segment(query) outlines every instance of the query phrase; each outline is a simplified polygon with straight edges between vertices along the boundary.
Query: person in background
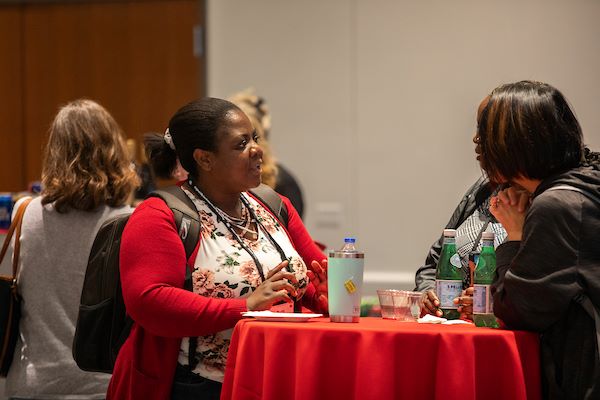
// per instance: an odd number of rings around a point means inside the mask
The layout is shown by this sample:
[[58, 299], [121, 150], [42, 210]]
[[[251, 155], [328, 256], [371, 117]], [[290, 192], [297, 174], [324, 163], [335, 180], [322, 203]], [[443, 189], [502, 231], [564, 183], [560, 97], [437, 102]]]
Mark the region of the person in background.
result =
[[296, 179], [281, 163], [277, 162], [268, 143], [268, 139], [271, 127], [271, 117], [269, 109], [264, 99], [256, 95], [253, 89], [248, 89], [234, 94], [227, 99], [238, 106], [248, 117], [262, 140], [261, 145], [263, 148], [263, 167], [262, 178], [264, 183], [272, 187], [275, 191], [289, 199], [296, 209], [302, 219], [304, 212], [304, 202], [301, 188]]
[[20, 323], [20, 335], [5, 386], [6, 396], [12, 399], [104, 399], [110, 377], [105, 374], [82, 372], [74, 362], [71, 350], [81, 294], [89, 253], [97, 231], [106, 218], [132, 211], [126, 204], [139, 181], [131, 166], [121, 130], [110, 114], [100, 105], [90, 100], [76, 100], [61, 108], [52, 123], [44, 155], [42, 175], [43, 189], [40, 197], [33, 199], [24, 213], [21, 238], [19, 286], [23, 299]]
[[[199, 242], [190, 259], [186, 260], [184, 248], [175, 226], [173, 213], [161, 199], [149, 198], [137, 207], [123, 233], [120, 253], [122, 290], [127, 312], [134, 321], [130, 334], [119, 352], [108, 392], [108, 399], [219, 399], [231, 332], [243, 312], [250, 310], [267, 310], [276, 303], [296, 300], [315, 312], [327, 312], [325, 257], [312, 240], [288, 198], [281, 197], [289, 212], [287, 230], [248, 190], [261, 184], [263, 150], [258, 142], [260, 138], [247, 116], [235, 105], [222, 99], [202, 98], [185, 105], [171, 118], [166, 134], [146, 138], [150, 161], [157, 176], [170, 178], [179, 161], [189, 174], [189, 179], [180, 183], [180, 188], [196, 207], [201, 223]], [[191, 273], [191, 291], [183, 288], [187, 268]]]
[[141, 152], [141, 156], [138, 160], [137, 151], [138, 146], [134, 139], [127, 139], [126, 143], [128, 150], [130, 159], [134, 166], [135, 170], [139, 177], [141, 182], [140, 186], [136, 189], [134, 199], [134, 205], [145, 199], [147, 195], [156, 189], [153, 173], [147, 161], [144, 150]]
[[[148, 161], [149, 156], [147, 153], [147, 149], [144, 147], [143, 153], [146, 164], [150, 173], [153, 178], [155, 186], [160, 187], [168, 186], [175, 183], [182, 182], [188, 179], [188, 173], [182, 166], [178, 158], [176, 161], [176, 166], [171, 172], [168, 176], [162, 177], [157, 177]], [[153, 141], [155, 137], [160, 136], [160, 134], [155, 132], [148, 132], [143, 135], [144, 138], [144, 142]]]
[[507, 241], [497, 248], [497, 276], [492, 286], [494, 314], [509, 328], [540, 332], [544, 399], [600, 399], [600, 360], [599, 356], [600, 334], [596, 329], [600, 324], [600, 247], [597, 242], [600, 235], [600, 165], [596, 162], [587, 163], [581, 127], [567, 101], [559, 90], [545, 83], [522, 81], [500, 86], [485, 97], [479, 107], [477, 133], [475, 138], [477, 158], [491, 181], [508, 186], [491, 199], [490, 211], [507, 231]]

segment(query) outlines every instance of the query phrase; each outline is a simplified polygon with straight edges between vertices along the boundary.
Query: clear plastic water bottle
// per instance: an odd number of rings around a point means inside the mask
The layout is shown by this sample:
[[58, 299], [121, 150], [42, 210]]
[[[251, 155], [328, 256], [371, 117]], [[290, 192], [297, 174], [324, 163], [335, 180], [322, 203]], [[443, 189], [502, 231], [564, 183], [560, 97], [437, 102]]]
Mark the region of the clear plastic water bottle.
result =
[[344, 244], [342, 248], [339, 250], [342, 252], [347, 252], [356, 253], [357, 251], [355, 243], [356, 243], [356, 239], [353, 237], [347, 237], [345, 238], [344, 239]]
[[356, 240], [352, 237], [345, 237], [344, 244], [340, 250], [329, 253], [328, 262], [328, 291], [329, 311], [331, 322], [358, 322], [360, 317], [360, 307], [362, 291], [364, 264], [364, 253], [358, 251], [355, 244]]
[[473, 320], [476, 326], [491, 327], [498, 327], [499, 325], [493, 313], [492, 297], [490, 291], [490, 287], [495, 275], [496, 269], [496, 256], [494, 246], [494, 232], [484, 232], [482, 235], [482, 249], [478, 259], [474, 274], [473, 313]]

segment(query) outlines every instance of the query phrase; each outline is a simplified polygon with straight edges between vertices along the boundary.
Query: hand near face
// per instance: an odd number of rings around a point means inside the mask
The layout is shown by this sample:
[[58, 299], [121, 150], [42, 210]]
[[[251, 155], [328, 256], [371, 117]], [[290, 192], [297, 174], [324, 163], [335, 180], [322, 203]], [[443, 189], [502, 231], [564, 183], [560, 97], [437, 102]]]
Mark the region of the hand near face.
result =
[[284, 261], [269, 272], [266, 278], [247, 299], [247, 307], [248, 311], [267, 310], [274, 304], [280, 301], [293, 302], [289, 295], [296, 296], [296, 290], [292, 283], [298, 284], [298, 280], [294, 274], [285, 270], [289, 261]]
[[312, 261], [310, 268], [307, 272], [310, 282], [314, 287], [316, 291], [317, 295], [317, 303], [321, 311], [328, 311], [328, 297], [327, 274], [327, 268], [328, 264], [326, 258], [320, 263], [316, 261]]
[[474, 288], [470, 287], [463, 291], [460, 297], [454, 299], [453, 302], [458, 305], [457, 311], [461, 314], [460, 319], [464, 319], [473, 320], [473, 296]]
[[440, 302], [434, 290], [429, 290], [423, 294], [423, 301], [422, 314], [431, 314], [435, 316], [442, 317], [443, 313], [439, 308]]
[[522, 189], [510, 187], [499, 192], [498, 195], [491, 198], [491, 204], [489, 210], [492, 214], [503, 226], [507, 232], [509, 240], [521, 240], [526, 211], [530, 203], [530, 197], [528, 192]]

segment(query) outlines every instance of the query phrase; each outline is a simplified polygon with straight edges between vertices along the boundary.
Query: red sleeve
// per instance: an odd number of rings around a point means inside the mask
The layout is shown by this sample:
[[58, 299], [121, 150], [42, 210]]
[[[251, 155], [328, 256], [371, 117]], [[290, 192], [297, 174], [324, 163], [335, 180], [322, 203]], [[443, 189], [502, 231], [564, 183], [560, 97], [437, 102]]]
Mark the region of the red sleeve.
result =
[[[288, 210], [288, 234], [296, 250], [303, 259], [306, 265], [309, 267], [312, 261], [318, 261], [320, 264], [326, 257], [315, 243], [308, 232], [299, 215], [287, 197], [281, 196]], [[302, 299], [302, 305], [315, 312], [327, 313], [327, 310], [321, 310], [317, 301], [317, 294], [313, 285], [309, 284], [305, 293]]]
[[177, 233], [172, 212], [162, 200], [157, 198], [150, 198], [137, 207], [127, 224], [123, 233], [120, 251], [120, 273], [124, 300], [127, 311], [134, 321], [156, 336], [175, 337], [202, 336], [233, 327], [241, 317], [241, 312], [247, 311], [245, 299], [221, 299], [204, 297], [183, 289], [186, 262], [183, 244]]

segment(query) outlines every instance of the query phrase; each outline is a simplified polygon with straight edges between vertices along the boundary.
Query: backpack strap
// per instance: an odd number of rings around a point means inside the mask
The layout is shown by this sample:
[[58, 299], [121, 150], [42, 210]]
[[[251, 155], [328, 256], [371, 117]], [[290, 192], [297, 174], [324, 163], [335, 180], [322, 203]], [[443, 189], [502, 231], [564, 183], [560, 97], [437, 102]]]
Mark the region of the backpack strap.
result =
[[[176, 228], [185, 248], [186, 258], [186, 264], [198, 243], [201, 227], [198, 211], [192, 201], [183, 191], [180, 186], [169, 186], [164, 188], [153, 191], [146, 197], [157, 197], [163, 200], [173, 212]], [[188, 370], [192, 371], [197, 365], [196, 357], [197, 337], [189, 337], [188, 360]], [[186, 270], [184, 288], [189, 291], [193, 292], [191, 269], [186, 266]]]
[[286, 229], [288, 228], [289, 216], [288, 210], [286, 205], [281, 198], [278, 193], [266, 184], [260, 184], [259, 186], [248, 191], [253, 195], [265, 205], [276, 217], [283, 224]]
[[198, 242], [201, 227], [198, 213], [193, 203], [179, 186], [169, 186], [164, 188], [153, 191], [146, 197], [157, 197], [163, 200], [173, 212], [176, 226], [179, 235], [184, 245], [186, 256], [186, 261], [191, 256]]
[[548, 191], [563, 190], [567, 190], [577, 192], [582, 194], [592, 200], [598, 204], [600, 204], [600, 197], [599, 197], [592, 193], [583, 189], [568, 185], [564, 184], [566, 185], [560, 185], [554, 186], [546, 190]]

